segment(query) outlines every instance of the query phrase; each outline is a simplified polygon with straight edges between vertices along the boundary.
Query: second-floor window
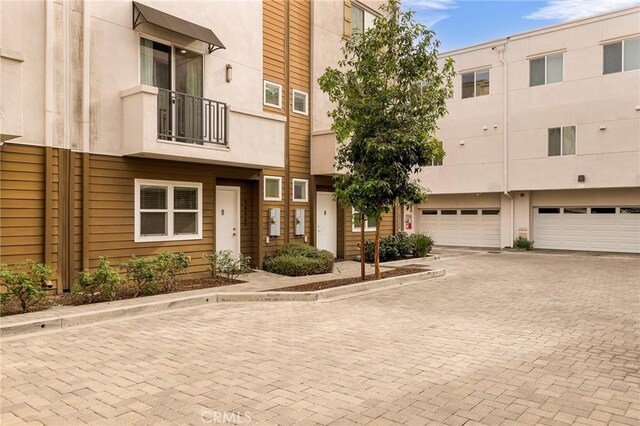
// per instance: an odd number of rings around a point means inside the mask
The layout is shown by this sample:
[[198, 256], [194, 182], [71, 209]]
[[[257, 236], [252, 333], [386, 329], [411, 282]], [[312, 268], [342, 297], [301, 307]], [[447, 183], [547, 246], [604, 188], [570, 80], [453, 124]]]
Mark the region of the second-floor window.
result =
[[603, 45], [603, 74], [607, 74], [640, 69], [640, 37], [637, 37]]
[[363, 8], [353, 3], [351, 9], [352, 13], [351, 21], [352, 23], [352, 33], [354, 34], [358, 32], [362, 33], [372, 26], [374, 21], [375, 15], [371, 13]]
[[489, 95], [490, 89], [490, 72], [488, 68], [484, 69], [481, 69], [461, 74], [462, 82], [462, 99], [468, 98]]
[[158, 88], [198, 97], [203, 97], [203, 55], [192, 51], [143, 38], [140, 38], [140, 84], [154, 86]]
[[558, 53], [536, 58], [530, 59], [529, 63], [530, 67], [530, 87], [561, 82], [563, 81], [563, 53]]
[[280, 109], [282, 106], [282, 85], [264, 80], [264, 94], [263, 101], [264, 105]]
[[565, 127], [548, 128], [548, 156], [557, 156], [576, 155], [576, 126], [563, 126]]
[[300, 113], [298, 114], [308, 115], [308, 93], [293, 89], [292, 92], [293, 101], [292, 102], [292, 108], [293, 112]]

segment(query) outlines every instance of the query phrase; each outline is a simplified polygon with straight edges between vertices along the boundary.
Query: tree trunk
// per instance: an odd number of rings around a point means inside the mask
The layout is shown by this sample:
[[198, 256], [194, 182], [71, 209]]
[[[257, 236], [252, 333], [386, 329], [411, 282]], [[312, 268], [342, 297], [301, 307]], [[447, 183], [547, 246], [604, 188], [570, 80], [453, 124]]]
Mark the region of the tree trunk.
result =
[[365, 229], [363, 221], [361, 219], [360, 234], [360, 246], [361, 268], [361, 280], [364, 281], [365, 279]]
[[375, 240], [375, 253], [374, 258], [375, 272], [375, 276], [376, 280], [381, 278], [380, 267], [379, 263], [380, 259], [379, 253], [380, 247], [380, 227], [381, 221], [377, 221], [376, 223]]

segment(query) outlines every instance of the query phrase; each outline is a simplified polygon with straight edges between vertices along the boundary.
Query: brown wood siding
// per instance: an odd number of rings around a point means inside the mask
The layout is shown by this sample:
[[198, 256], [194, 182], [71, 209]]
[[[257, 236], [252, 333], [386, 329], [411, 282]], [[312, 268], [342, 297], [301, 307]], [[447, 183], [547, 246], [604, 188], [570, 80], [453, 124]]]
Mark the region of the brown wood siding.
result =
[[265, 106], [262, 108], [266, 111], [281, 114], [285, 114], [285, 97], [287, 96], [285, 72], [286, 61], [285, 56], [285, 0], [263, 0], [263, 79], [283, 85], [283, 104], [281, 109]]
[[[107, 256], [115, 263], [124, 262], [132, 256], [150, 256], [166, 251], [181, 251], [192, 257], [192, 265], [189, 269], [190, 274], [201, 275], [206, 273], [207, 266], [201, 255], [213, 252], [215, 243], [214, 226], [214, 209], [215, 183], [225, 181], [215, 176], [234, 177], [238, 179], [256, 178], [256, 171], [203, 164], [144, 159], [91, 155], [89, 177], [89, 204], [90, 226], [88, 234], [90, 239], [88, 250], [90, 268], [96, 267], [100, 256]], [[134, 243], [134, 183], [135, 179], [199, 182], [203, 184], [203, 238], [198, 240]], [[250, 252], [251, 240], [256, 240], [250, 217], [245, 232], [241, 231], [242, 239], [242, 250]], [[251, 186], [258, 184], [246, 182], [237, 182], [241, 189], [241, 207], [246, 200], [248, 210], [252, 209], [249, 198], [254, 191]]]
[[40, 147], [7, 143], [0, 148], [0, 263], [15, 264], [30, 259], [40, 262], [44, 261], [44, 239], [45, 183], [45, 149]]
[[[360, 232], [352, 232], [352, 216], [351, 209], [343, 209], [344, 227], [344, 258], [351, 261], [355, 256], [359, 255], [358, 245], [360, 241]], [[381, 224], [381, 237], [393, 235], [393, 215], [391, 212], [384, 215]], [[365, 240], [373, 240], [375, 237], [375, 231], [367, 231], [365, 234]]]

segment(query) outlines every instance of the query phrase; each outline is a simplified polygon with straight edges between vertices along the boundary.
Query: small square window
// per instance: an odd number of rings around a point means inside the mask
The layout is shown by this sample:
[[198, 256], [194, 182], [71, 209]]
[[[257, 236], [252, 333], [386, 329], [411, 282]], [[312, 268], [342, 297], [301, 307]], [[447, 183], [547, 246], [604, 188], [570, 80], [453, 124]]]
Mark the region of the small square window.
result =
[[473, 97], [485, 96], [490, 94], [490, 70], [488, 69], [482, 69], [462, 74], [462, 99]]
[[548, 156], [559, 156], [576, 155], [576, 126], [566, 126], [564, 127], [552, 128], [548, 129]]
[[308, 180], [300, 179], [293, 179], [293, 201], [308, 202]]
[[271, 201], [281, 201], [282, 198], [281, 193], [281, 185], [282, 179], [281, 177], [265, 176], [264, 179], [264, 200]]
[[293, 89], [293, 100], [292, 104], [293, 112], [300, 113], [298, 114], [308, 115], [308, 94], [304, 92]]
[[264, 80], [264, 105], [276, 108], [281, 108], [282, 104], [282, 85]]
[[557, 54], [548, 55], [538, 58], [530, 59], [529, 63], [530, 67], [530, 87], [548, 84], [563, 82], [563, 53], [555, 53]]

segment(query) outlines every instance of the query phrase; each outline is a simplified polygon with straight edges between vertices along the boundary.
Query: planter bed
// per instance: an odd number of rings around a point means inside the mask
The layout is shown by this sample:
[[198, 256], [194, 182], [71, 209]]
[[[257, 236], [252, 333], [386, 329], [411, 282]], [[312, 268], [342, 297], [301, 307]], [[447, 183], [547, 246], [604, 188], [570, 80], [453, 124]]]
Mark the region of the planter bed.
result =
[[[241, 280], [229, 279], [223, 277], [215, 278], [206, 277], [204, 278], [191, 278], [178, 281], [175, 291], [159, 291], [152, 294], [140, 295], [137, 298], [161, 294], [176, 293], [207, 288], [213, 288], [238, 284], [246, 282]], [[95, 304], [110, 301], [108, 300], [101, 300], [91, 303], [87, 303], [82, 295], [67, 293], [59, 295], [46, 296], [42, 302], [29, 308], [29, 312], [43, 311], [58, 306], [69, 306]], [[3, 303], [0, 312], [0, 317], [18, 314], [22, 313], [19, 303], [15, 301]], [[132, 287], [123, 287], [114, 300], [123, 300], [133, 298], [134, 290]]]
[[[299, 285], [267, 290], [264, 291], [277, 292], [304, 292], [315, 291], [361, 283], [365, 281], [372, 281], [376, 279], [374, 274], [365, 275], [365, 280], [363, 281], [360, 276], [348, 278], [326, 280]], [[399, 267], [381, 273], [382, 278], [387, 278], [408, 275], [429, 271], [431, 269], [423, 268], [413, 268]]]

